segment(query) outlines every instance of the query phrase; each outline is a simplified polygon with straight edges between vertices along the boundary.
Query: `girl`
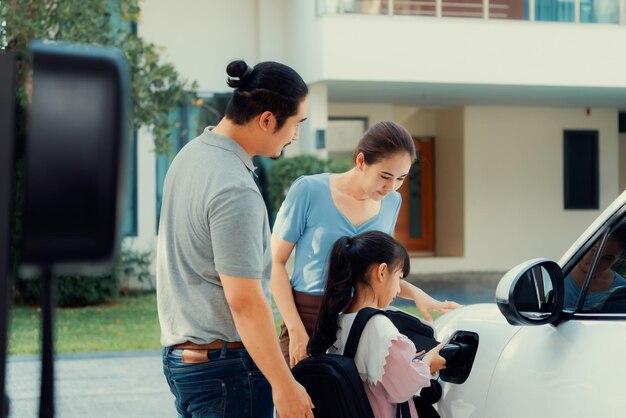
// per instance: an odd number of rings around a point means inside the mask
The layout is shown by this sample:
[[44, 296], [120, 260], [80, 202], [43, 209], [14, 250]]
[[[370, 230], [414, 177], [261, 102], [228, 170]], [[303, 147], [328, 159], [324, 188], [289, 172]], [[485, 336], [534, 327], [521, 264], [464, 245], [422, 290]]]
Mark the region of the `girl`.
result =
[[[376, 124], [364, 134], [353, 154], [354, 167], [350, 171], [338, 174], [327, 173], [301, 177], [293, 183], [277, 215], [271, 243], [273, 263], [271, 279], [271, 288], [274, 299], [283, 319], [280, 338], [281, 348], [288, 364], [292, 367], [300, 360], [307, 356], [306, 348], [316, 320], [324, 290], [327, 260], [332, 244], [343, 235], [352, 236], [365, 231], [376, 230], [392, 234], [394, 229], [401, 202], [400, 194], [396, 191], [402, 184], [417, 156], [413, 139], [406, 129], [390, 120]], [[432, 298], [420, 289], [402, 280], [400, 296], [414, 300], [417, 307], [427, 319], [431, 319], [429, 312], [435, 310], [443, 313], [460, 306], [454, 302], [441, 302]], [[294, 271], [290, 280], [285, 265], [295, 247]]]
[[[404, 247], [389, 235], [378, 231], [369, 231], [353, 237], [342, 237], [333, 245], [330, 255], [327, 281], [318, 319], [309, 343], [309, 350], [311, 354], [330, 353], [342, 354], [353, 322], [359, 310], [366, 307], [385, 308], [400, 292], [400, 280], [409, 274], [410, 265], [408, 255]], [[376, 315], [367, 322], [360, 339], [354, 359], [375, 417], [396, 417], [396, 404], [409, 400], [422, 388], [430, 385], [430, 377], [445, 366], [445, 360], [438, 354], [444, 344], [439, 345], [428, 352], [421, 361], [416, 359], [416, 348], [412, 341], [400, 333], [390, 320], [382, 315]], [[412, 417], [418, 417], [413, 402], [408, 402]]]

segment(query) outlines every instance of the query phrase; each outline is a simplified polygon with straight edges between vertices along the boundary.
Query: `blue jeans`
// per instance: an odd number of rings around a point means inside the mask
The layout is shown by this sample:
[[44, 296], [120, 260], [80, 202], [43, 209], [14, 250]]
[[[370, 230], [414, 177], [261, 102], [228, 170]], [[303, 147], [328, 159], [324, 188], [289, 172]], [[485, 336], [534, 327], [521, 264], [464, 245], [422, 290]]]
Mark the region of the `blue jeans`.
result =
[[268, 381], [261, 373], [245, 349], [219, 349], [209, 351], [209, 361], [205, 363], [188, 364], [182, 362], [182, 350], [165, 347], [163, 351], [163, 370], [171, 391], [175, 397], [175, 404], [179, 418], [232, 417], [273, 418], [273, 407], [271, 389]]

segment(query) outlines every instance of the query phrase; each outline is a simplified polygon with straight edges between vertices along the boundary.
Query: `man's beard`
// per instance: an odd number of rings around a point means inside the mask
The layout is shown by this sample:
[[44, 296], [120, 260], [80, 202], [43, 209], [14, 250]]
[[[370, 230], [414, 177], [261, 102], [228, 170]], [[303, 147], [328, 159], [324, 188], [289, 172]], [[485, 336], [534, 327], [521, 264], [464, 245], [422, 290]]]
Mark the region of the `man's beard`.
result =
[[292, 144], [292, 142], [288, 142], [290, 143], [286, 144], [280, 152], [279, 155], [270, 157], [270, 159], [275, 160], [277, 160], [284, 156], [285, 148], [290, 145]]
[[284, 155], [284, 151], [281, 151], [279, 155], [270, 157], [270, 159], [276, 161], [274, 160], [279, 160]]

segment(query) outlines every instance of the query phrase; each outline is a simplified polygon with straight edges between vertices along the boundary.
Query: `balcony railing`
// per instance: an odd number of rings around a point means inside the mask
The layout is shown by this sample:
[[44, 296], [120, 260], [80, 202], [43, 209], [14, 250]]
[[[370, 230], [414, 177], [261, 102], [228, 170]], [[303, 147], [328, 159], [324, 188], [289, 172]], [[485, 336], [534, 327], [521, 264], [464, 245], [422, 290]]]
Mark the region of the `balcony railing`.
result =
[[583, 23], [624, 24], [626, 19], [625, 0], [316, 0], [317, 16], [332, 14], [354, 14], [418, 16], [427, 16], [441, 18], [468, 18], [517, 20]]

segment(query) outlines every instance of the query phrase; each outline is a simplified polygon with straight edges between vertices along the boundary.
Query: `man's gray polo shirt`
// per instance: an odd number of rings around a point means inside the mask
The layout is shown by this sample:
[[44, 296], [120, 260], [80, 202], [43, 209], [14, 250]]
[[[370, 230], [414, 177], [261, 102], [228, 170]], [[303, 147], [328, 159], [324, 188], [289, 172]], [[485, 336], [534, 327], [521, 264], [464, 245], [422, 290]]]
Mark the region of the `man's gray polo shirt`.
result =
[[217, 273], [243, 278], [262, 279], [264, 291], [268, 295], [271, 266], [270, 233], [266, 207], [252, 175], [254, 167], [250, 158], [241, 146], [231, 139], [215, 134], [208, 127], [201, 135], [188, 143], [177, 155], [170, 166], [165, 179], [158, 238], [157, 259], [157, 299], [162, 345], [169, 346], [184, 342], [207, 343], [217, 339], [240, 341]]

